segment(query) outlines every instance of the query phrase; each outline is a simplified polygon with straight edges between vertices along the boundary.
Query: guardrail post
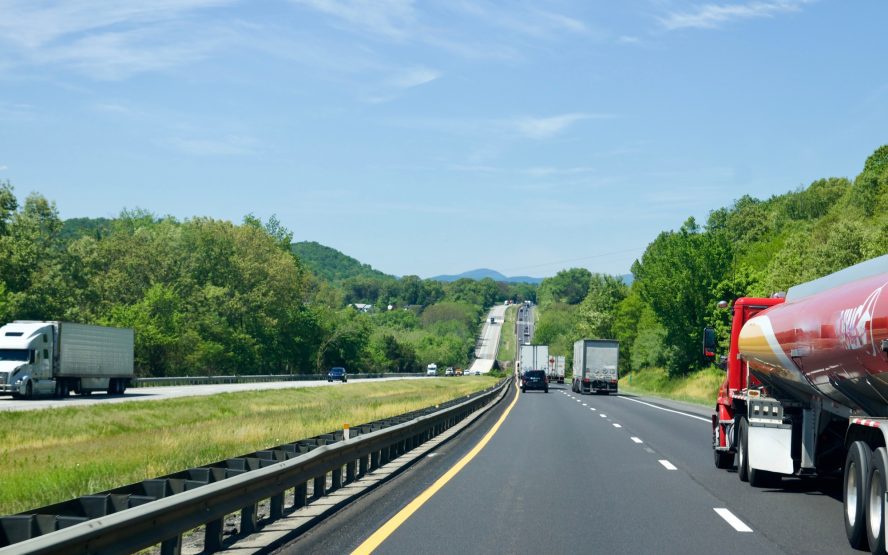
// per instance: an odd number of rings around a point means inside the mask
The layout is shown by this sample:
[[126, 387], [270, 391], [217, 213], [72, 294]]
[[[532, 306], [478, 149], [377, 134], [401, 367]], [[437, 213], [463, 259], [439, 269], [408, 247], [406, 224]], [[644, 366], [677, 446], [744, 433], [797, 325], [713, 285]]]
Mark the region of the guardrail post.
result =
[[357, 467], [356, 461], [351, 461], [346, 464], [346, 483], [351, 483], [355, 481], [356, 477], [356, 465]]
[[312, 499], [318, 499], [325, 495], [326, 485], [326, 474], [322, 475], [314, 478], [313, 487], [313, 492]]
[[331, 491], [336, 491], [342, 487], [342, 467], [337, 467], [332, 470], [332, 482]]
[[180, 535], [161, 542], [161, 555], [180, 555], [181, 551], [181, 537]]
[[204, 551], [211, 553], [222, 549], [223, 525], [224, 519], [218, 519], [213, 521], [208, 522], [205, 527], [204, 542]]
[[253, 503], [241, 509], [241, 534], [251, 534], [257, 531], [258, 517], [258, 503]]
[[370, 455], [370, 470], [376, 470], [380, 465], [380, 459], [381, 451], [373, 451]]
[[363, 477], [363, 476], [367, 474], [368, 470], [368, 455], [363, 455], [358, 461], [358, 469], [359, 475]]
[[307, 501], [307, 482], [303, 482], [295, 486], [294, 493], [294, 503], [293, 505], [294, 509], [302, 508], [306, 505]]
[[279, 494], [275, 495], [270, 498], [270, 518], [273, 520], [280, 518], [283, 514], [284, 504], [284, 493], [282, 492]]

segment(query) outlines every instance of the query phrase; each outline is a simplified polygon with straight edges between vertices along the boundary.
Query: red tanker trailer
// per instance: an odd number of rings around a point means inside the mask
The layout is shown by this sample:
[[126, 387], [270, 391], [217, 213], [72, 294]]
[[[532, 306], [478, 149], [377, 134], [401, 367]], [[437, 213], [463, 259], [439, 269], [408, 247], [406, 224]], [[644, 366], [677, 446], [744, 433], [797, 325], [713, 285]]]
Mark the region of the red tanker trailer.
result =
[[[734, 302], [730, 349], [726, 358], [727, 376], [720, 390], [712, 422], [715, 465], [719, 468], [734, 467], [735, 459], [739, 478], [756, 486], [775, 486], [784, 475], [823, 475], [842, 471], [844, 480], [844, 521], [850, 543], [856, 548], [870, 547], [873, 553], [886, 553], [886, 518], [888, 514], [888, 345], [888, 254], [790, 289], [784, 298], [740, 298]], [[704, 351], [714, 356], [715, 335], [711, 327], [704, 331]]]

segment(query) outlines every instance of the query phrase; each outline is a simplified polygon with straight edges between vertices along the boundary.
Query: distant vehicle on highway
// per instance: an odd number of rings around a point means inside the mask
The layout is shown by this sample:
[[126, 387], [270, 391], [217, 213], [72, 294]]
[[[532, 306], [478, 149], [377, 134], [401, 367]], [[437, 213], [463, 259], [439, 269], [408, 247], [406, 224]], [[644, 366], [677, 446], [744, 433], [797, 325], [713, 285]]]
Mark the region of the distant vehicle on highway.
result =
[[436, 376], [437, 374], [437, 365], [434, 363], [432, 363], [427, 366], [427, 376]]
[[462, 376], [464, 373], [462, 369], [461, 368], [457, 368], [455, 371], [455, 375], [458, 376]]
[[548, 394], [548, 379], [544, 370], [527, 370], [522, 376], [522, 383], [521, 388], [523, 393], [525, 393], [529, 390], [541, 390]]
[[344, 383], [347, 382], [347, 374], [345, 368], [341, 367], [334, 367], [328, 372], [327, 381], [330, 382], [336, 380]]
[[454, 376], [455, 374], [453, 367], [447, 367], [445, 371], [445, 376]]
[[490, 322], [491, 324], [495, 324], [496, 322], [496, 318], [492, 316], [490, 318]]

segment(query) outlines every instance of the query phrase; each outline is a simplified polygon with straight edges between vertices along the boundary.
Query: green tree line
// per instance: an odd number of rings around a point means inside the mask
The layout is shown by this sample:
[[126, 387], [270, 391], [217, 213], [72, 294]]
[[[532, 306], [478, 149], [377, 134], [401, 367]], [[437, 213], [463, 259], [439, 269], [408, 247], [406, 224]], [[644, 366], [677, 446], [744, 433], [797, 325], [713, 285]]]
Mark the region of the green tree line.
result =
[[[20, 202], [9, 182], [0, 182], [0, 323], [18, 319], [59, 320], [134, 328], [136, 337], [135, 368], [140, 376], [316, 373], [334, 365], [344, 365], [352, 372], [418, 372], [429, 362], [460, 367], [469, 363], [482, 314], [490, 304], [526, 294], [525, 289], [488, 280], [462, 280], [448, 284], [408, 276], [398, 279], [375, 271], [331, 249], [303, 242], [315, 254], [314, 265], [330, 262], [322, 273], [307, 268], [296, 253], [291, 234], [274, 216], [265, 223], [248, 214], [240, 225], [201, 216], [181, 221], [138, 210], [122, 212], [117, 218], [61, 220], [55, 204], [35, 192]], [[355, 310], [355, 303], [374, 305], [368, 312]]]
[[888, 146], [879, 147], [866, 161], [863, 170], [853, 181], [845, 178], [823, 178], [806, 186], [762, 201], [745, 195], [729, 206], [711, 211], [704, 225], [689, 217], [678, 230], [660, 232], [632, 267], [633, 282], [628, 286], [618, 279], [574, 268], [542, 281], [539, 288], [541, 315], [535, 342], [556, 347], [550, 352], [571, 354], [570, 345], [579, 338], [615, 338], [621, 342], [621, 366], [623, 370], [664, 366], [673, 377], [693, 372], [710, 363], [702, 355], [702, 328], [715, 326], [723, 351], [728, 350], [729, 312], [716, 308], [719, 300], [731, 301], [740, 296], [766, 296], [888, 252]]

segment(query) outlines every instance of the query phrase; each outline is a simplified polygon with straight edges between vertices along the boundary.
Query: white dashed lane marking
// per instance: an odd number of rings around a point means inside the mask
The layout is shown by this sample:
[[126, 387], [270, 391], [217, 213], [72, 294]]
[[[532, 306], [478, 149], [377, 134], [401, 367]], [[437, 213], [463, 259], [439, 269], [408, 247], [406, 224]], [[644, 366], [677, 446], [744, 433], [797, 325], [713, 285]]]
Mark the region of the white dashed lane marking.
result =
[[619, 428], [623, 427], [621, 425], [617, 423], [613, 423], [613, 425], [615, 428]]
[[677, 467], [676, 467], [671, 463], [668, 460], [662, 459], [658, 462], [668, 470], [677, 470]]
[[640, 444], [644, 442], [639, 438], [637, 437], [631, 437], [630, 439], [637, 444]]
[[729, 510], [725, 508], [714, 508], [714, 511], [738, 532], [753, 532], [753, 530], [744, 523]]

